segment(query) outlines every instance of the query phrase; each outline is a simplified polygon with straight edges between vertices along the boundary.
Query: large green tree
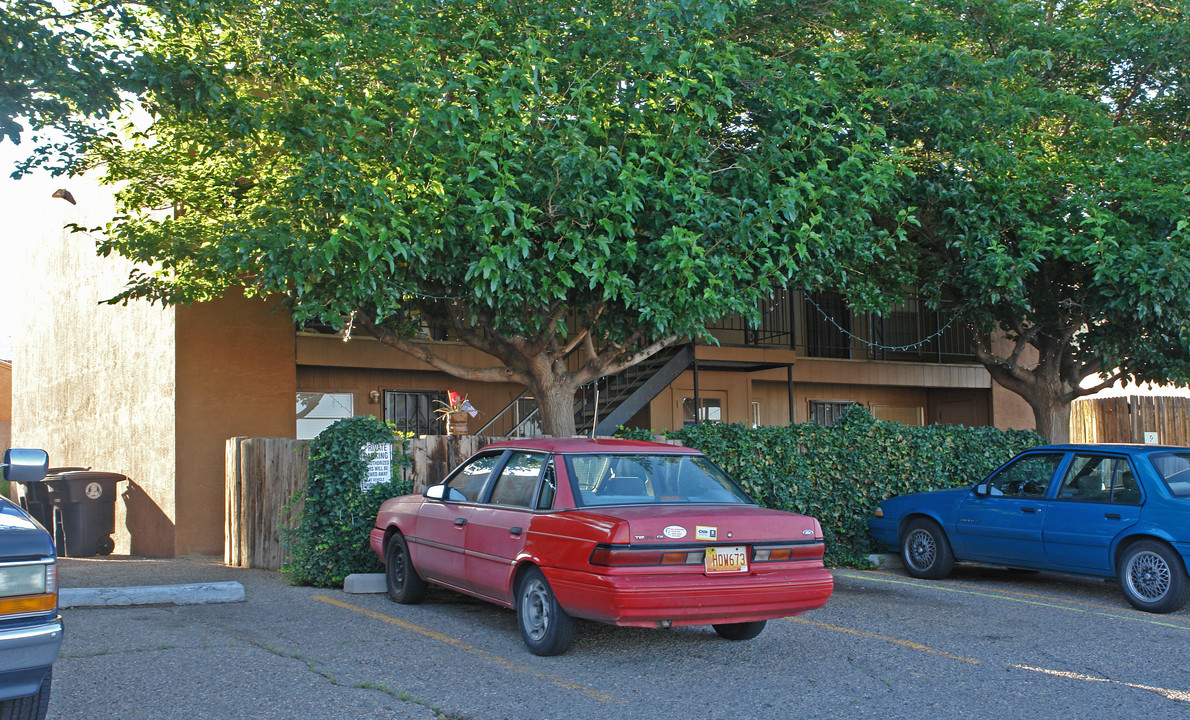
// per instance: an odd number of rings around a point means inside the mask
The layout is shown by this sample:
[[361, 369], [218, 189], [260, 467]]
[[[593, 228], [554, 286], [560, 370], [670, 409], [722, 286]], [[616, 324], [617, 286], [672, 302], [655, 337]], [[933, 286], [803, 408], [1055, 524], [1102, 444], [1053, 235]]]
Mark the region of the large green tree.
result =
[[[162, 22], [140, 62], [151, 124], [104, 148], [99, 157], [111, 181], [125, 183], [118, 196], [123, 214], [110, 225], [101, 249], [142, 263], [120, 300], [201, 301], [240, 286], [254, 294], [283, 294], [296, 322], [318, 321], [364, 333], [462, 379], [522, 383], [537, 397], [546, 433], [571, 435], [576, 388], [642, 360], [680, 338], [704, 336], [707, 322], [736, 312], [754, 318], [758, 300], [788, 282], [838, 285], [870, 300], [880, 288], [866, 281], [872, 267], [888, 266], [906, 214], [876, 226], [871, 213], [890, 206], [899, 168], [883, 136], [847, 98], [857, 69], [842, 55], [817, 53], [816, 43], [829, 33], [810, 9], [737, 3], [440, 1], [322, 0], [299, 4], [239, 1], [202, 4]], [[496, 359], [489, 367], [460, 367], [410, 338], [428, 320]], [[893, 286], [903, 280], [892, 273], [879, 280]]]
[[139, 87], [131, 78], [137, 43], [143, 38], [142, 24], [153, 2], [50, 0], [3, 0], [0, 4], [0, 140], [20, 144], [24, 141], [29, 150], [13, 174], [15, 178], [38, 166], [57, 174], [80, 170], [91, 144], [109, 128], [109, 118], [119, 109], [123, 92], [135, 92]]
[[[936, 297], [955, 301], [974, 331], [974, 352], [997, 382], [1021, 395], [1032, 407], [1039, 432], [1057, 442], [1068, 439], [1070, 401], [1121, 379], [1183, 383], [1190, 379], [1190, 121], [1190, 20], [1184, 0], [1141, 3], [1130, 0], [933, 2], [883, 4], [866, 25], [851, 26], [845, 40], [868, 77], [857, 92], [913, 173], [898, 199], [919, 222], [899, 258], [917, 275], [916, 285]], [[1083, 388], [1085, 379], [1099, 375], [1103, 381]], [[1001, 347], [989, 342], [996, 336], [1008, 339]]]

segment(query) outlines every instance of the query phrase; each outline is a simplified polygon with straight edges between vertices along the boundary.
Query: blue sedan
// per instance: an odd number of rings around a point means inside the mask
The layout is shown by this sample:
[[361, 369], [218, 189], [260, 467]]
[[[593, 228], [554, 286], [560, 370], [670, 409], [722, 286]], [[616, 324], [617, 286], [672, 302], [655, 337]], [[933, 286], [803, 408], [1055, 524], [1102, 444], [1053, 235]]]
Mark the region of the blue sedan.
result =
[[876, 541], [901, 554], [907, 573], [913, 577], [935, 579], [948, 575], [956, 562], [970, 562], [1118, 579], [1126, 600], [1139, 610], [1157, 613], [1174, 612], [1185, 605], [1190, 589], [1186, 568], [1190, 558], [1190, 448], [1128, 445], [1054, 445], [1025, 450], [974, 486], [894, 497], [881, 503], [867, 525]]

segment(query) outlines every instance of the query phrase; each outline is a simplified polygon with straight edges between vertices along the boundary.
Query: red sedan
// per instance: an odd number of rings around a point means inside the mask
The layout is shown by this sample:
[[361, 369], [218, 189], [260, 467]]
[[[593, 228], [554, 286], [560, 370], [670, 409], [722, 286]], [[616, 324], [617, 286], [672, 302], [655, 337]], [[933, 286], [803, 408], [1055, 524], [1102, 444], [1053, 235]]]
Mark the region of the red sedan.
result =
[[385, 563], [388, 593], [396, 603], [419, 603], [430, 582], [516, 610], [521, 635], [531, 651], [541, 656], [564, 653], [574, 637], [575, 617], [626, 626], [712, 625], [722, 637], [740, 641], [758, 636], [768, 619], [800, 614], [826, 604], [834, 581], [823, 565], [824, 542], [820, 525], [815, 518], [757, 507], [731, 478], [699, 452], [683, 447], [624, 440], [551, 439], [502, 442], [488, 446], [422, 494], [393, 498], [382, 504], [369, 544]]

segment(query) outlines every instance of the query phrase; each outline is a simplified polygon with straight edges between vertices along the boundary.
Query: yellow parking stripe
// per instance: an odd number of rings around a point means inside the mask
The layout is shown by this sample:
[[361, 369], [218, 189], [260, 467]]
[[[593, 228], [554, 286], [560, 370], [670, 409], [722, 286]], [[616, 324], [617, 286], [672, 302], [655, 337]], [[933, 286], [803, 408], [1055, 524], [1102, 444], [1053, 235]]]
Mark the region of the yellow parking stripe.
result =
[[940, 582], [911, 579], [875, 572], [843, 572], [835, 570], [834, 575], [854, 579], [903, 585], [953, 593], [994, 598], [1015, 602], [1095, 615], [1185, 630], [1190, 630], [1190, 622], [1180, 617], [1161, 616], [1135, 611], [1123, 611], [1096, 604], [1015, 591], [990, 589], [954, 582]]
[[922, 644], [889, 636], [885, 636], [858, 630], [811, 621], [800, 617], [785, 618], [792, 622], [808, 625], [865, 638], [874, 639], [899, 645], [918, 651], [943, 657], [971, 664], [980, 664], [979, 660], [956, 655], [947, 652], [934, 649]]
[[327, 596], [314, 596], [314, 599], [411, 631], [452, 646], [513, 671], [529, 675], [565, 689], [579, 692], [597, 701], [607, 703], [623, 703], [623, 701], [556, 676], [538, 673], [524, 667], [518, 666], [503, 658], [491, 654], [458, 639], [412, 623], [364, 608]]

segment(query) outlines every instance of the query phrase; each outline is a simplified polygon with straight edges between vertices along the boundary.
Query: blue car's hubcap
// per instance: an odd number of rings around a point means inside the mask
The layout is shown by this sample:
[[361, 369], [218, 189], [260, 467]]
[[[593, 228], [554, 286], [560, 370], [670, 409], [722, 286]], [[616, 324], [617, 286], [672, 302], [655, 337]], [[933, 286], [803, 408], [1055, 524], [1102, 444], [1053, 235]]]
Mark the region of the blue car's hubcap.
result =
[[521, 604], [522, 615], [526, 632], [532, 640], [537, 641], [542, 639], [549, 627], [550, 598], [549, 592], [543, 583], [537, 578], [533, 578], [527, 584], [522, 593]]
[[917, 530], [910, 535], [907, 542], [909, 560], [916, 569], [923, 570], [930, 567], [935, 561], [937, 550], [936, 544], [932, 534], [923, 530]]
[[1169, 566], [1161, 556], [1155, 553], [1146, 551], [1137, 554], [1130, 560], [1126, 577], [1130, 590], [1137, 596], [1151, 602], [1159, 600], [1167, 593], [1170, 587], [1171, 577]]

